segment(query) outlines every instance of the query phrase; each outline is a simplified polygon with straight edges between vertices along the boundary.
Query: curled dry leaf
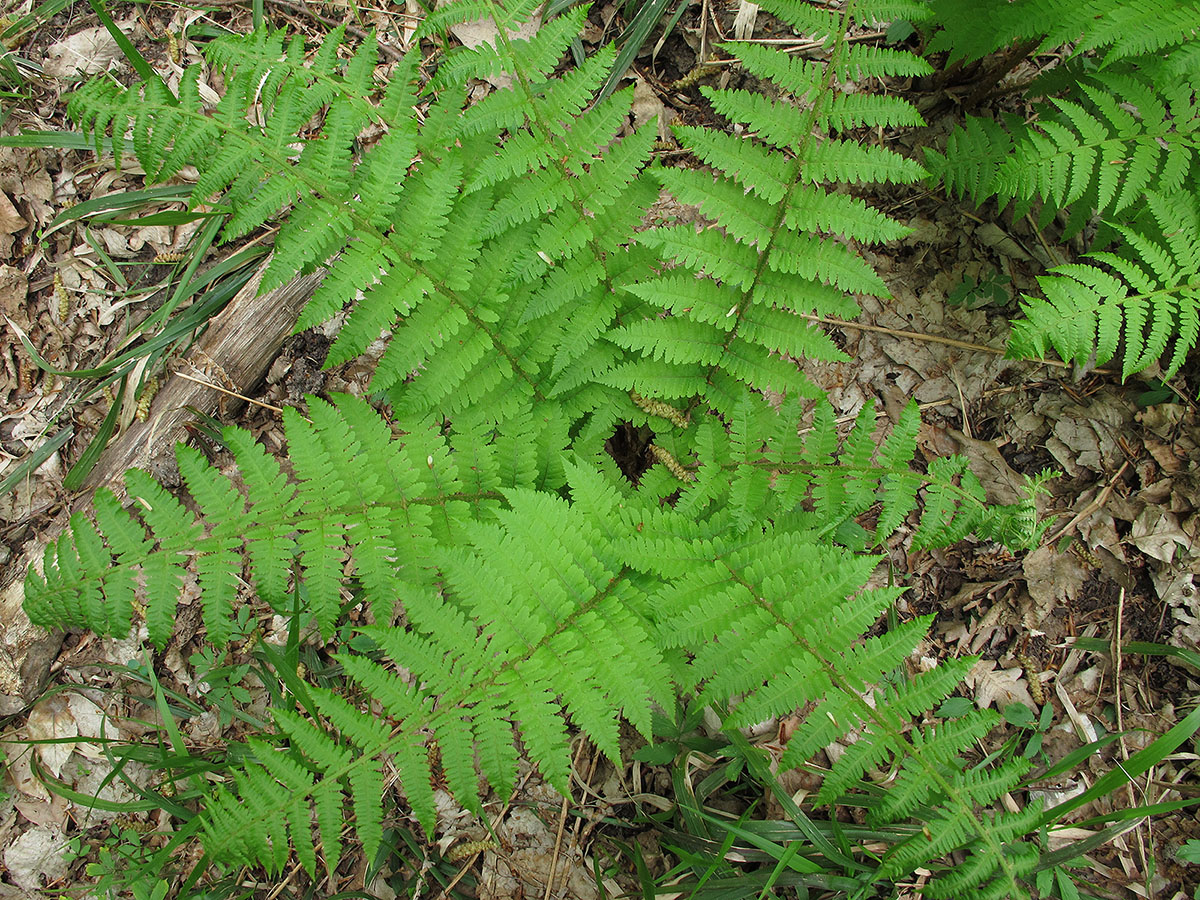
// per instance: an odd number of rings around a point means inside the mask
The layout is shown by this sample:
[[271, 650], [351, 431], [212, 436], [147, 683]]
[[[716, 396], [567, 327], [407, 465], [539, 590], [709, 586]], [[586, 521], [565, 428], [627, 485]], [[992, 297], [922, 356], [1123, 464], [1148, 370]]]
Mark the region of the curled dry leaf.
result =
[[637, 128], [657, 117], [658, 135], [659, 140], [666, 140], [670, 138], [669, 123], [675, 115], [675, 111], [666, 106], [650, 84], [639, 75], [635, 75], [635, 81], [632, 105], [633, 125]]

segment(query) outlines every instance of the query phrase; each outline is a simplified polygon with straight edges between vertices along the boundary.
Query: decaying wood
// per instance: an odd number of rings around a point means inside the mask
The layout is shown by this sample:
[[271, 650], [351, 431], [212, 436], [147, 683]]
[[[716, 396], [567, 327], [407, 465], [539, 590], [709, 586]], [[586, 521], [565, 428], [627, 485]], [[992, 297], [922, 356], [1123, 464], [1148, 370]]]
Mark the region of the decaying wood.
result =
[[[265, 263], [180, 360], [173, 363], [144, 423], [135, 421], [106, 449], [87, 480], [84, 490], [70, 501], [73, 512], [90, 507], [96, 488], [104, 485], [122, 494], [121, 476], [129, 468], [155, 469], [160, 460], [170, 457], [175, 443], [187, 437], [183, 424], [196, 417], [189, 407], [226, 419], [236, 412], [236, 402], [203, 381], [245, 395], [261, 381], [290, 333], [303, 306], [323, 277], [323, 272], [305, 276], [259, 296], [258, 291]], [[11, 581], [0, 590], [0, 715], [15, 714], [35, 700], [42, 691], [62, 640], [61, 633], [48, 633], [30, 623], [21, 606], [24, 598], [23, 573], [43, 556], [46, 545], [58, 536], [52, 531], [31, 544], [10, 568]]]
[[102, 485], [121, 493], [122, 474], [130, 468], [150, 468], [169, 453], [178, 441], [186, 439], [184, 424], [196, 418], [191, 406], [224, 421], [237, 411], [238, 402], [216, 388], [244, 395], [263, 378], [295, 324], [301, 309], [323, 277], [323, 273], [300, 277], [279, 288], [256, 297], [264, 268], [260, 268], [184, 357], [170, 366], [171, 372], [154, 399], [145, 422], [135, 422], [108, 447], [86, 481], [88, 494], [76, 501], [75, 507], [90, 504], [90, 493]]

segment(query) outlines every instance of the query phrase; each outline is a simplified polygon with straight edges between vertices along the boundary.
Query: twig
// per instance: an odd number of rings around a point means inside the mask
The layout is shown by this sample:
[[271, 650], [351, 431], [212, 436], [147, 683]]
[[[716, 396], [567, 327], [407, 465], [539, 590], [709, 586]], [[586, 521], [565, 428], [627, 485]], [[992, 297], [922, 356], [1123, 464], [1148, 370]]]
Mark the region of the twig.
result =
[[[571, 798], [569, 793], [563, 797], [557, 828], [554, 847], [550, 860], [550, 866], [543, 900], [550, 900], [557, 871], [557, 866]], [[586, 741], [581, 737], [572, 766], [572, 770], [577, 771], [579, 767], [580, 758], [586, 746]]]
[[[524, 790], [525, 786], [533, 774], [534, 770], [530, 769], [519, 784], [513, 791], [503, 807], [493, 820], [489, 828], [489, 832], [494, 835], [496, 828], [507, 814], [520, 792]], [[479, 850], [469, 856], [453, 879], [443, 888], [438, 900], [449, 900], [451, 891], [465, 876], [471, 869], [476, 861], [483, 851]]]
[[1031, 213], [1026, 213], [1025, 219], [1029, 224], [1040, 243], [1049, 260], [1057, 264], [1062, 264], [1063, 260], [1060, 254], [1055, 249], [1050, 246], [1041, 230], [1038, 226]]
[[191, 382], [205, 386], [239, 400], [270, 410], [278, 415], [282, 415], [284, 411], [282, 408], [248, 397], [204, 379], [197, 378], [176, 370], [175, 375]]
[[266, 900], [275, 900], [283, 892], [302, 867], [298, 864], [293, 866], [287, 877], [278, 883], [270, 892], [267, 896]]
[[964, 394], [956, 372], [951, 371], [952, 379], [958, 394], [963, 426], [963, 432], [969, 439], [973, 439], [973, 436], [968, 416], [968, 410]]
[[[1122, 587], [1119, 594], [1115, 627], [1110, 644], [1110, 652], [1113, 659], [1114, 671], [1114, 693], [1115, 721], [1122, 760], [1127, 762], [1130, 756], [1124, 733], [1122, 689], [1121, 681], [1123, 657], [1121, 643], [1123, 632], [1123, 617], [1126, 594], [1126, 589]], [[1139, 863], [1144, 873], [1147, 859], [1146, 841], [1140, 828], [1136, 834], [1138, 846]], [[1137, 804], [1132, 776], [1125, 785], [1130, 809], [1136, 808]], [[1146, 778], [1149, 782], [1149, 772]]]
[[1116, 483], [1122, 476], [1131, 463], [1127, 460], [1113, 477], [1105, 486], [1093, 501], [1092, 501], [1051, 538], [1046, 541], [1045, 545], [1054, 545], [1068, 532], [1098, 509], [1102, 507], [1108, 496], [1112, 491]]
[[[833, 318], [801, 313], [800, 317], [817, 323], [908, 338], [915, 340], [946, 345], [962, 349], [988, 353], [1004, 357], [1007, 351], [984, 345], [967, 342], [945, 337], [854, 322]], [[1031, 362], [1064, 369], [1071, 368], [1070, 363], [1047, 359], [1038, 359]], [[1115, 374], [1110, 370], [1097, 368], [1089, 371], [1094, 374]]]

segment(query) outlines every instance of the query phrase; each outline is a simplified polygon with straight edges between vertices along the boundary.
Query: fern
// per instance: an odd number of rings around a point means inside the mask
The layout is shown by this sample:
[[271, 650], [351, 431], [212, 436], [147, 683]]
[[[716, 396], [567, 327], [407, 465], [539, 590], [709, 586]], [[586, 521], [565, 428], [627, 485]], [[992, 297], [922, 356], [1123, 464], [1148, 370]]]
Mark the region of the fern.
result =
[[1120, 252], [1095, 252], [1089, 255], [1095, 264], [1060, 265], [1039, 279], [1046, 299], [1025, 296], [1023, 307], [1027, 319], [1016, 323], [1011, 341], [1015, 352], [1041, 357], [1050, 346], [1064, 359], [1084, 363], [1093, 353], [1099, 365], [1112, 359], [1123, 342], [1125, 353], [1121, 371], [1125, 378], [1165, 356], [1164, 377], [1176, 374], [1200, 333], [1200, 196], [1179, 194], [1169, 197], [1151, 192], [1145, 197], [1154, 220], [1142, 228], [1116, 226], [1126, 243]]
[[[718, 113], [747, 124], [758, 140], [696, 128], [676, 128], [679, 141], [712, 168], [712, 172], [665, 169], [655, 172], [662, 184], [682, 200], [697, 204], [722, 230], [679, 225], [642, 233], [638, 241], [673, 259], [672, 270], [627, 289], [654, 308], [655, 316], [624, 325], [611, 339], [643, 357], [616, 367], [605, 378], [615, 386], [671, 398], [697, 396], [717, 410], [731, 412], [744, 385], [794, 395], [808, 390], [788, 357], [842, 358], [826, 337], [794, 314], [800, 312], [846, 315], [856, 310], [846, 293], [888, 296], [882, 280], [843, 242], [891, 240], [906, 230], [858, 199], [829, 189], [832, 182], [914, 181], [923, 174], [918, 166], [894, 153], [828, 134], [859, 126], [886, 127], [890, 122], [916, 123], [920, 118], [909, 105], [888, 99], [837, 99], [832, 89], [842, 71], [867, 64], [865, 55], [843, 60], [845, 42], [828, 37], [833, 57], [827, 65], [795, 59], [756, 45], [736, 45], [729, 48], [751, 74], [775, 82], [786, 94], [777, 100], [746, 91], [702, 89]], [[837, 13], [796, 3], [780, 3], [773, 7], [780, 17], [818, 36], [842, 35], [845, 24]], [[920, 64], [912, 57], [877, 55], [870, 60], [874, 71], [911, 70]], [[814, 128], [828, 135], [814, 142]]]
[[[934, 2], [934, 13], [944, 27], [931, 41], [930, 50], [949, 50], [951, 58], [976, 59], [1019, 38], [1036, 38], [1044, 49], [1073, 41], [1072, 56], [1060, 70], [1066, 76], [1041, 79], [1030, 92], [1056, 91], [1032, 123], [971, 117], [948, 138], [945, 154], [927, 150], [927, 165], [948, 190], [981, 203], [994, 195], [1003, 206], [1014, 201], [1020, 214], [1040, 201], [1044, 220], [1067, 209], [1066, 233], [1079, 232], [1093, 214], [1104, 216], [1117, 251], [1093, 255], [1106, 266], [1062, 266], [1040, 281], [1046, 298], [1025, 298], [1026, 319], [1015, 324], [1010, 350], [1015, 354], [1040, 355], [1052, 347], [1066, 360], [1084, 362], [1093, 354], [1103, 363], [1123, 349], [1123, 373], [1127, 376], [1162, 359], [1166, 370], [1175, 373], [1196, 341], [1193, 255], [1155, 233], [1165, 205], [1193, 211], [1200, 191], [1196, 162], [1200, 144], [1200, 122], [1193, 90], [1200, 60], [1194, 50], [1200, 7], [1194, 0], [1140, 0], [1136, 3], [1094, 0], [1082, 4], [1045, 0], [972, 4], [969, 17], [957, 0]], [[978, 27], [981, 15], [992, 27]]]
[[1137, 0], [1131, 3], [1111, 0], [938, 0], [930, 0], [930, 15], [941, 28], [927, 47], [930, 52], [949, 51], [951, 60], [977, 60], [1020, 39], [1038, 39], [1044, 48], [1054, 48], [1066, 43], [1079, 42], [1078, 50], [1084, 52], [1102, 48], [1106, 50], [1105, 66], [1119, 60], [1177, 47], [1197, 36], [1197, 14], [1200, 10], [1194, 0]]
[[1027, 128], [1009, 119], [1007, 128], [986, 119], [969, 117], [963, 128], [950, 136], [945, 155], [926, 151], [931, 168], [950, 190], [979, 202], [996, 195], [1004, 203], [1014, 200], [1024, 204], [1039, 198], [1056, 210], [1076, 206], [1086, 213], [1120, 214], [1136, 204], [1148, 188], [1168, 192], [1181, 191], [1189, 181], [1192, 162], [1200, 137], [1191, 94], [1179, 83], [1172, 92], [1140, 73], [1098, 75], [1078, 82], [1076, 99], [1054, 98], [1034, 127]]
[[[226, 430], [244, 483], [238, 490], [187, 447], [177, 449], [181, 469], [208, 528], [140, 473], [128, 478], [146, 530], [108, 494], [97, 501], [105, 541], [82, 519], [46, 559], [46, 580], [30, 576], [26, 606], [35, 621], [110, 630], [128, 624], [141, 576], [165, 623], [174, 620], [168, 593], [155, 587], [150, 571], [178, 586], [188, 557], [200, 575], [207, 623], [230, 613], [206, 574], [205, 558], [222, 558], [232, 528], [244, 534], [253, 580], [284, 534], [300, 563], [314, 621], [326, 632], [338, 614], [338, 596], [349, 571], [380, 623], [359, 629], [377, 650], [341, 651], [336, 659], [364, 694], [380, 704], [386, 719], [365, 718], [339, 694], [312, 688], [313, 711], [275, 710], [278, 738], [250, 743], [254, 758], [209, 805], [203, 819], [206, 845], [218, 859], [280, 870], [292, 845], [298, 861], [313, 873], [319, 846], [329, 869], [337, 866], [344, 806], [353, 810], [359, 839], [370, 855], [381, 841], [380, 767], [386, 758], [398, 767], [408, 805], [428, 830], [434, 826], [428, 736], [436, 742], [449, 786], [462, 804], [478, 810], [477, 775], [503, 792], [512, 788], [516, 759], [513, 728], [551, 783], [566, 790], [568, 719], [616, 760], [618, 715], [649, 737], [651, 705], [670, 706], [671, 673], [715, 703], [741, 696], [730, 727], [769, 716], [839, 687], [825, 702], [837, 738], [865, 716], [860, 692], [902, 661], [926, 629], [920, 620], [866, 644], [854, 644], [899, 590], [857, 592], [877, 561], [829, 545], [825, 516], [802, 508], [836, 482], [868, 484], [873, 497], [884, 479], [910, 476], [854, 461], [840, 466], [820, 461], [837, 440], [829, 417], [803, 447], [795, 439], [794, 419], [746, 396], [729, 432], [708, 423], [696, 446], [708, 448], [697, 479], [671, 508], [659, 503], [672, 482], [648, 478], [637, 492], [610, 467], [568, 460], [563, 464], [573, 502], [520, 484], [529, 478], [506, 464], [503, 439], [478, 447], [466, 478], [449, 446], [474, 436], [413, 427], [400, 442], [363, 402], [344, 396], [334, 406], [310, 397], [311, 423], [289, 410], [286, 426], [297, 482], [281, 490], [278, 470], [244, 431]], [[905, 694], [903, 709], [893, 710], [887, 750], [897, 753], [906, 717], [939, 701], [958, 681], [947, 675], [938, 693]], [[896, 456], [912, 456], [916, 411], [912, 408], [891, 439]], [[803, 647], [816, 687], [804, 685], [794, 654]], [[405, 628], [391, 626], [394, 598], [401, 598]], [[681, 648], [700, 648], [681, 668], [670, 660]], [[814, 748], [798, 739], [791, 751], [799, 762]], [[799, 579], [815, 586], [799, 595], [790, 587]], [[843, 656], [845, 669], [831, 674], [827, 667]], [[834, 799], [854, 775], [827, 790]]]
[[[374, 85], [372, 39], [339, 62], [340, 32], [307, 61], [300, 44], [273, 33], [216, 42], [210, 60], [226, 74], [227, 94], [213, 111], [203, 109], [189, 74], [175, 99], [152, 87], [88, 86], [70, 109], [95, 136], [132, 124], [138, 160], [159, 178], [190, 162], [200, 169], [193, 205], [221, 196], [233, 238], [288, 208], [266, 283], [324, 264], [329, 271], [298, 326], [317, 324], [349, 307], [330, 360], [347, 359], [389, 333], [372, 385], [391, 402], [394, 424], [347, 396], [285, 413], [290, 475], [239, 429], [225, 432], [240, 477], [224, 477], [184, 446], [176, 454], [196, 514], [141, 472], [126, 476], [132, 510], [99, 493], [94, 524], [79, 515], [27, 583], [27, 610], [36, 622], [124, 633], [143, 604], [151, 643], [165, 645], [182, 585], [197, 579], [209, 637], [220, 645], [247, 583], [281, 614], [305, 597], [304, 616], [327, 641], [346, 628], [359, 638], [335, 650], [344, 690], [310, 686], [294, 707], [272, 709], [275, 730], [249, 742], [245, 760], [203, 806], [203, 840], [214, 859], [280, 872], [292, 857], [309, 873], [338, 866], [346, 820], [369, 856], [384, 840], [385, 766], [426, 831], [435, 829], [437, 800], [430, 783], [435, 754], [453, 796], [478, 813], [480, 777], [500, 792], [512, 786], [520, 750], [565, 791], [572, 727], [616, 761], [622, 719], [649, 739], [653, 712], [685, 692], [729, 711], [729, 728], [811, 702], [814, 710], [787, 753], [797, 764], [834, 739], [859, 738], [827, 778], [820, 800], [835, 804], [880, 766], [900, 765], [905, 791], [877, 821], [924, 817], [935, 839], [898, 844], [876, 873], [891, 880], [960, 849], [972, 862], [953, 890], [1020, 894], [1029, 856], [1024, 818], [983, 816], [1016, 769], [957, 770], [957, 758], [988, 717], [942, 733], [908, 733], [910, 721], [955, 689], [965, 661], [907, 681], [895, 675], [929, 624], [918, 619], [877, 637], [863, 637], [901, 590], [863, 588], [879, 559], [864, 553], [903, 529], [918, 546], [975, 535], [1027, 545], [1041, 537], [1033, 503], [990, 509], [963, 459], [935, 461], [924, 476], [911, 470], [919, 418], [911, 407], [880, 445], [869, 406], [846, 435], [795, 365], [795, 356], [841, 357], [797, 312], [852, 314], [852, 292], [886, 297], [885, 286], [852, 246], [901, 236], [903, 229], [844, 188], [871, 180], [916, 181], [922, 168], [882, 147], [860, 145], [852, 132], [918, 122], [913, 109], [889, 98], [841, 98], [836, 86], [848, 78], [928, 71], [915, 56], [849, 47], [846, 27], [921, 13], [914, 3], [847, 4], [843, 11], [787, 0], [768, 5], [781, 19], [827, 42], [828, 60], [808, 63], [750, 45], [732, 49], [748, 72], [781, 88], [776, 101], [746, 91], [709, 91], [713, 107], [750, 132], [679, 128], [678, 137], [709, 169], [688, 172], [649, 166], [652, 129], [615, 139], [631, 105], [628, 92], [589, 105], [614, 60], [610, 50], [559, 76], [551, 74], [582, 22], [582, 10], [552, 20], [527, 42], [508, 36], [536, 7], [466, 0], [431, 13], [419, 34], [436, 41], [450, 23], [491, 15], [499, 25], [495, 47], [444, 49], [438, 71], [423, 85], [412, 54], [381, 93]], [[650, 427], [655, 465], [632, 485], [602, 449], [618, 423]], [[644, 212], [664, 188], [699, 206], [715, 227], [668, 226], [639, 231]], [[465, 109], [466, 79], [502, 73], [514, 84]], [[342, 625], [344, 599], [370, 603], [373, 625]], [[384, 130], [373, 148], [355, 147], [368, 122]]]

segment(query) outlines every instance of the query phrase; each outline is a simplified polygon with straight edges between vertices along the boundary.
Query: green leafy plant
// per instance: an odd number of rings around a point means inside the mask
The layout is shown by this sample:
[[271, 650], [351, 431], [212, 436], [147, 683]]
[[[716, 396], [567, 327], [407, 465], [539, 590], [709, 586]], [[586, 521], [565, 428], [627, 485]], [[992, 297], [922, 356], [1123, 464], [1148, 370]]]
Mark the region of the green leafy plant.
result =
[[962, 305], [969, 309], [975, 309], [980, 307], [1001, 305], [1007, 302], [1009, 297], [1008, 287], [1012, 281], [1009, 276], [993, 270], [981, 273], [977, 276], [966, 274], [961, 282], [947, 293], [946, 300], [950, 305]]
[[[208, 54], [225, 75], [226, 96], [207, 110], [189, 71], [176, 98], [155, 79], [131, 87], [93, 80], [71, 99], [70, 110], [98, 142], [129, 127], [140, 164], [156, 180], [196, 164], [192, 204], [217, 203], [229, 213], [224, 238], [242, 237], [287, 209], [263, 288], [324, 264], [329, 270], [297, 327], [345, 313], [330, 362], [351, 358], [388, 333], [371, 387], [391, 405], [389, 419], [349, 396], [285, 411], [287, 469], [237, 428], [223, 433], [239, 474], [230, 479], [183, 445], [176, 456], [193, 508], [138, 470], [126, 474], [129, 510], [110, 492], [97, 493], [93, 522], [79, 514], [27, 583], [27, 609], [34, 621], [124, 634], [142, 610], [152, 644], [166, 644], [183, 579], [196, 576], [208, 639], [219, 648], [232, 637], [244, 570], [259, 596], [281, 614], [301, 615], [328, 641], [338, 634], [346, 599], [369, 603], [371, 619], [335, 652], [342, 687], [308, 685], [278, 665], [290, 692], [197, 817], [212, 858], [280, 871], [292, 856], [310, 873], [338, 867], [348, 809], [355, 837], [373, 859], [385, 841], [385, 762], [423, 828], [435, 829], [434, 761], [459, 803], [481, 810], [480, 776], [500, 792], [512, 786], [521, 750], [559, 790], [569, 785], [568, 727], [575, 726], [616, 762], [622, 719], [650, 740], [655, 711], [689, 702], [722, 710], [728, 731], [810, 703], [811, 711], [782, 762], [799, 765], [836, 738], [857, 737], [825, 778], [817, 802], [831, 805], [870, 787], [871, 774], [894, 766], [894, 787], [871, 808], [880, 823], [919, 821], [878, 860], [830, 848], [860, 893], [928, 866], [939, 872], [929, 896], [1022, 894], [1039, 852], [1024, 836], [1043, 822], [1036, 806], [1014, 814], [990, 809], [1028, 768], [1023, 758], [970, 767], [960, 755], [997, 720], [984, 710], [913, 730], [910, 721], [954, 692], [970, 660], [909, 676], [904, 662], [930, 625], [926, 617], [866, 636], [903, 590], [863, 587], [880, 558], [867, 553], [904, 527], [918, 547], [975, 535], [1023, 546], [1041, 537], [1032, 495], [1014, 507], [989, 507], [965, 460], [950, 457], [912, 471], [919, 417], [911, 406], [880, 443], [869, 405], [843, 436], [828, 403], [800, 376], [794, 357], [841, 358], [840, 350], [796, 313], [853, 313], [849, 292], [887, 296], [886, 285], [848, 246], [900, 236], [901, 227], [840, 187], [865, 181], [917, 181], [922, 168], [887, 149], [852, 139], [855, 129], [917, 123], [916, 111], [898, 99], [838, 92], [847, 79], [928, 71], [913, 55], [848, 43], [848, 26], [922, 14], [920, 3], [848, 4], [843, 12], [790, 0], [769, 5], [787, 23], [826, 42], [829, 60], [814, 63], [748, 44], [732, 50], [750, 75], [778, 86], [774, 100], [752, 91], [703, 89], [716, 110], [752, 133], [680, 127], [679, 140], [710, 168], [685, 172], [650, 165], [651, 128], [617, 139], [630, 107], [628, 90], [591, 104], [614, 59], [608, 49], [561, 75], [551, 74], [582, 24], [582, 9], [549, 21], [528, 41], [509, 36], [536, 6], [468, 0], [430, 13], [417, 36], [437, 43], [448, 25], [486, 15], [497, 22], [495, 47], [443, 48], [435, 74], [422, 85], [414, 51], [379, 90], [370, 39], [341, 61], [342, 34], [332, 34], [308, 61], [300, 40], [267, 33], [213, 41]], [[699, 207], [715, 227], [641, 226], [662, 188]], [[635, 456], [658, 464], [619, 469], [604, 444], [624, 427], [652, 438]], [[502, 73], [513, 86], [464, 109], [468, 81]], [[383, 133], [371, 148], [357, 144], [368, 123]], [[952, 870], [939, 860], [957, 850], [968, 861]]]
[[1200, 143], [1200, 111], [1193, 91], [1200, 68], [1196, 29], [1200, 8], [1196, 0], [1089, 0], [1031, 0], [971, 2], [935, 0], [930, 5], [941, 28], [930, 41], [929, 51], [948, 51], [950, 59], [975, 60], [1019, 40], [1030, 53], [1071, 44], [1063, 64], [1027, 88], [1030, 98], [1046, 98], [1033, 121], [971, 117], [950, 135], [944, 153], [927, 150], [928, 168], [950, 190], [980, 203], [994, 196], [1002, 207], [1013, 202], [1019, 214], [1040, 202], [1044, 221], [1065, 210], [1066, 234], [1077, 233], [1097, 214], [1107, 223], [1100, 242], [1116, 245], [1089, 253], [1089, 261], [1054, 268], [1038, 279], [1044, 296], [1024, 296], [1024, 319], [1015, 322], [1010, 347], [1013, 354], [1041, 357], [1051, 348], [1065, 361], [1106, 363], [1119, 354], [1124, 377], [1160, 361], [1168, 379], [1178, 371], [1200, 336], [1200, 176], [1196, 164]]

